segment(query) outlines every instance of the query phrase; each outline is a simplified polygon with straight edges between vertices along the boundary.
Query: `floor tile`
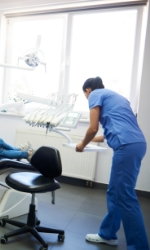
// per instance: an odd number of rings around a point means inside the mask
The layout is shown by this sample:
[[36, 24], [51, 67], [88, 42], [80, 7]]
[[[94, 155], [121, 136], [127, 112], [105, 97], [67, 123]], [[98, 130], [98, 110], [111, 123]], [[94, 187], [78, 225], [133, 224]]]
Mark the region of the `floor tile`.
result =
[[[64, 242], [58, 242], [58, 235], [52, 234], [40, 233], [44, 240], [48, 242], [48, 250], [117, 250], [126, 250], [126, 242], [123, 228], [122, 224], [117, 234], [119, 243], [118, 242], [118, 246], [113, 247], [105, 244], [99, 244], [87, 242], [85, 239], [85, 235], [88, 233], [97, 233], [102, 220], [107, 211], [106, 200], [106, 191], [98, 189], [85, 187], [79, 187], [62, 183], [60, 189], [55, 192], [56, 197], [54, 206], [51, 202], [51, 193], [47, 193], [37, 194], [38, 203], [38, 207], [37, 216], [42, 223], [39, 225], [52, 228], [65, 230], [65, 238]], [[8, 240], [7, 244], [0, 244], [0, 250], [39, 250], [41, 245], [31, 234], [27, 234], [25, 235], [17, 236], [13, 237]], [[143, 214], [146, 229], [149, 241], [150, 241], [150, 218], [149, 214], [150, 208], [150, 200], [139, 196], [139, 200]], [[16, 229], [16, 227], [6, 224], [6, 227], [0, 227], [0, 236], [2, 236], [6, 233], [12, 230]], [[27, 214], [13, 219], [20, 221], [26, 222], [27, 218]]]

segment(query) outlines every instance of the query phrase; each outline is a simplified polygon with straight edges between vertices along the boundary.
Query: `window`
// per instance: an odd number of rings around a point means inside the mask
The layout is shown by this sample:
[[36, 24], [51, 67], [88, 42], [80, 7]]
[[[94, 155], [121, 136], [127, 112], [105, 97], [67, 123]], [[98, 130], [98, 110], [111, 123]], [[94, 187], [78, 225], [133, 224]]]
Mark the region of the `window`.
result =
[[[64, 23], [65, 21], [63, 16], [59, 17], [52, 17], [46, 18], [38, 17], [40, 18], [22, 19], [10, 20], [8, 26], [9, 27], [8, 32], [7, 60], [8, 64], [17, 65], [18, 57], [24, 54], [28, 54], [28, 49], [36, 48], [36, 43], [38, 35], [42, 36], [41, 37], [41, 42], [39, 48], [41, 52], [40, 59], [46, 62], [46, 73], [45, 71], [45, 67], [41, 65], [34, 71], [30, 71], [10, 69], [6, 69], [6, 80], [10, 94], [15, 92], [16, 88], [18, 92], [24, 92], [30, 94], [32, 93], [38, 96], [46, 97], [48, 93], [53, 92], [57, 92], [59, 88], [62, 47]], [[23, 60], [19, 60], [19, 66], [26, 66]]]
[[100, 76], [103, 80], [105, 87], [116, 91], [129, 99], [130, 95], [130, 89], [133, 63], [134, 47], [136, 26], [137, 14], [137, 10], [131, 10], [125, 11], [109, 11], [76, 15], [73, 16], [72, 33], [72, 39], [70, 59], [69, 91], [73, 92], [77, 91], [80, 99], [79, 106], [82, 99], [81, 86], [86, 79], [91, 77]]
[[[33, 72], [21, 70], [5, 69], [5, 100], [8, 99], [8, 95], [15, 93], [16, 89], [21, 92], [30, 93], [43, 97], [52, 92], [75, 93], [79, 95], [74, 109], [86, 112], [88, 111], [88, 104], [82, 92], [82, 85], [87, 78], [99, 76], [103, 79], [105, 87], [113, 90], [123, 95], [131, 101], [132, 99], [130, 94], [133, 83], [133, 78], [132, 74], [138, 69], [137, 62], [134, 64], [134, 55], [137, 38], [137, 26], [140, 10], [142, 13], [142, 8], [134, 8], [87, 11], [76, 13], [48, 15], [24, 18], [10, 18], [8, 24], [8, 41], [6, 55], [6, 62], [10, 64], [16, 65], [18, 58], [24, 52], [31, 48], [35, 48], [37, 36], [41, 34], [41, 40], [40, 49], [45, 56], [45, 61], [47, 64], [45, 73], [44, 66], [40, 65]], [[18, 63], [23, 66], [25, 62]]]

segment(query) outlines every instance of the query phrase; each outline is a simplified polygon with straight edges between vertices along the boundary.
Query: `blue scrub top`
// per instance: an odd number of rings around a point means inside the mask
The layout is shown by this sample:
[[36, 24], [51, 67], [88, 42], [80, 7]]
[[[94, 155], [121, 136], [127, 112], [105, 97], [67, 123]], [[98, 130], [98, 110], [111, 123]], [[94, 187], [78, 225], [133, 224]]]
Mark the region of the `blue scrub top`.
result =
[[101, 123], [104, 130], [104, 136], [106, 139], [108, 144], [111, 148], [115, 149], [122, 145], [127, 144], [139, 142], [145, 142], [145, 139], [143, 134], [138, 125], [137, 120], [130, 106], [129, 102], [126, 98], [115, 92], [107, 89], [96, 89], [90, 93], [88, 100], [89, 104], [89, 108], [91, 109], [97, 106], [100, 106], [100, 113], [99, 122]]

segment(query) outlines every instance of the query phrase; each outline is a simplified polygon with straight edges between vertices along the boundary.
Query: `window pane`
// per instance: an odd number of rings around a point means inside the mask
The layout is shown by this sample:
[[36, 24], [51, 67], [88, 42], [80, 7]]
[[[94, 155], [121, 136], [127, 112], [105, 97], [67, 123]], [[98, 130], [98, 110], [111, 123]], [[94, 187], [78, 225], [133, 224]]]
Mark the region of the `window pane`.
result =
[[78, 110], [81, 109], [81, 101], [83, 110], [88, 110], [87, 104], [82, 93], [82, 85], [87, 78], [99, 76], [103, 79], [105, 87], [118, 92], [128, 98], [130, 95], [130, 89], [132, 69], [134, 48], [135, 34], [136, 26], [137, 10], [127, 10], [123, 11], [110, 11], [98, 13], [98, 12], [91, 14], [74, 15], [73, 19], [71, 53], [70, 58], [69, 92], [79, 93], [78, 102], [76, 106]]
[[[38, 35], [42, 36], [41, 37], [41, 41], [39, 49], [41, 50], [41, 53], [39, 54], [40, 60], [46, 62], [46, 74], [45, 72], [45, 68], [43, 65], [39, 65], [34, 71], [16, 70], [7, 69], [6, 76], [8, 71], [9, 70], [9, 76], [7, 76], [7, 83], [9, 80], [10, 86], [9, 92], [17, 88], [18, 91], [28, 93], [33, 93], [39, 96], [47, 96], [51, 92], [58, 92], [59, 84], [60, 70], [62, 49], [62, 45], [64, 22], [64, 18], [45, 18], [47, 19], [42, 18], [26, 20], [19, 20], [11, 21], [11, 26], [9, 30], [10, 43], [8, 49], [7, 63], [17, 65], [18, 57], [24, 54], [28, 54], [28, 49], [35, 49]], [[19, 60], [19, 66], [28, 67], [23, 60]]]

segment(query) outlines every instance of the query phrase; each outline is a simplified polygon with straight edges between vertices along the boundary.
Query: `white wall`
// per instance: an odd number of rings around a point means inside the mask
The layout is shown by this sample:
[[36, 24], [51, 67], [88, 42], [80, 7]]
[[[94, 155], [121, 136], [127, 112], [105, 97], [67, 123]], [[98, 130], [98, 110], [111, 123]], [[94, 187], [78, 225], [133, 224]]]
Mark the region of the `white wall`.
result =
[[[150, 133], [149, 135], [150, 121], [149, 117], [150, 111], [150, 104], [149, 100], [150, 86], [149, 82], [150, 80], [150, 25], [150, 16], [149, 14], [147, 29], [145, 49], [144, 60], [142, 75], [141, 94], [140, 98], [139, 107], [138, 118], [139, 124], [144, 133], [146, 137], [148, 146], [148, 150], [146, 155], [142, 163], [141, 171], [139, 177], [137, 184], [137, 189], [146, 191], [150, 191], [150, 166], [149, 168], [150, 162]], [[2, 115], [0, 115], [0, 137], [1, 137], [14, 146], [15, 140], [15, 132], [17, 128], [28, 128], [28, 125], [24, 123], [21, 117], [17, 117]], [[95, 181], [99, 183], [108, 183], [110, 174], [111, 162], [112, 150], [108, 148], [107, 152], [98, 155], [97, 162], [97, 168], [96, 172]], [[18, 1], [8, 0], [0, 1], [0, 10], [18, 8], [25, 6], [29, 6], [31, 7], [40, 4], [42, 5], [50, 3], [56, 3], [56, 1], [44, 0], [25, 0], [27, 1], [19, 0]], [[72, 131], [71, 133], [74, 134], [84, 135], [86, 129], [88, 125], [87, 123], [80, 123], [77, 129]], [[2, 86], [2, 82], [0, 78], [0, 91]], [[57, 2], [66, 2], [68, 1], [61, 0]], [[0, 39], [0, 47], [2, 43]], [[2, 15], [1, 13], [0, 20], [1, 20]]]
[[143, 131], [147, 141], [147, 152], [142, 164], [141, 172], [139, 176], [138, 183], [138, 188], [143, 190], [147, 190], [150, 191], [150, 116], [150, 66], [150, 4], [149, 7], [149, 12], [147, 26], [146, 41], [145, 46], [144, 59], [143, 66], [141, 83], [140, 96], [139, 106], [138, 119], [139, 124], [142, 130]]

